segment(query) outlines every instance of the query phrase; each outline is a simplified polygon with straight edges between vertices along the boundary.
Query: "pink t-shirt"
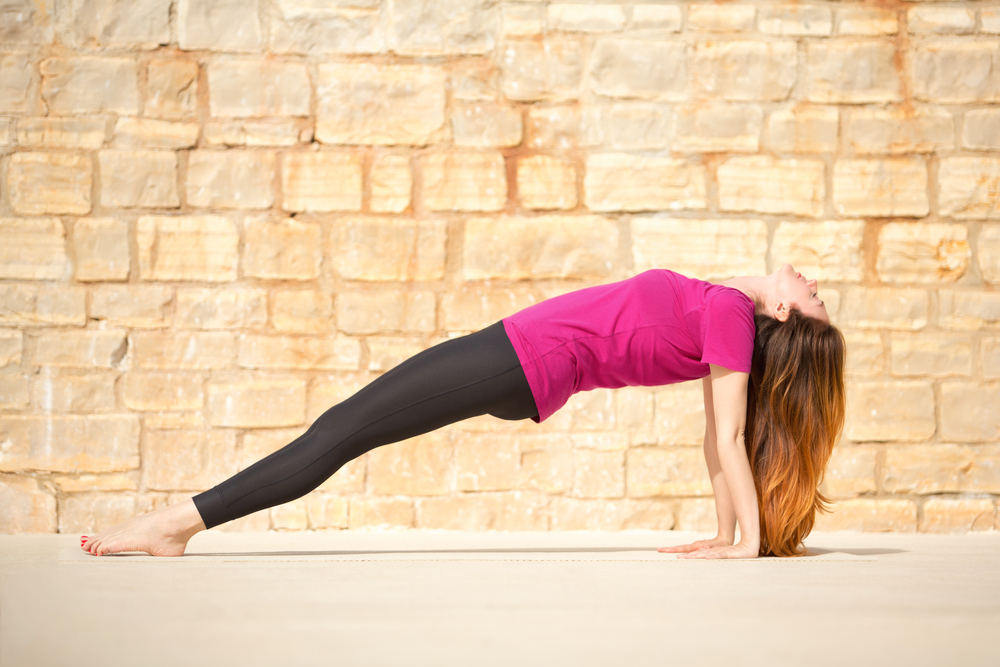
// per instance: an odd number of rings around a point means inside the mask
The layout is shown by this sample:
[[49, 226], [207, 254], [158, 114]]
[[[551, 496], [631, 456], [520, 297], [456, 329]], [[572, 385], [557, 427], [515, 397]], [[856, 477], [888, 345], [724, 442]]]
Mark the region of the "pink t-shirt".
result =
[[687, 277], [669, 270], [653, 269], [619, 282], [582, 289], [543, 301], [502, 320], [528, 380], [539, 414], [535, 421], [542, 422], [566, 403], [572, 394], [597, 388], [616, 388], [624, 386], [658, 386], [701, 378], [710, 374], [709, 363], [742, 372], [750, 372], [755, 332], [753, 301], [740, 290]]

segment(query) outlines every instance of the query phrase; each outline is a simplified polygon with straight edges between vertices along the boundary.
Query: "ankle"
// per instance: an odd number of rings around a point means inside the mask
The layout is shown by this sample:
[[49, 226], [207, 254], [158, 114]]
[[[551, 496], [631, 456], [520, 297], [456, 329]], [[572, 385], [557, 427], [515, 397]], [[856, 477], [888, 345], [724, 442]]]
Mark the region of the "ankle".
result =
[[168, 507], [170, 517], [169, 524], [171, 532], [179, 533], [186, 536], [187, 538], [201, 531], [207, 529], [193, 501], [189, 499]]

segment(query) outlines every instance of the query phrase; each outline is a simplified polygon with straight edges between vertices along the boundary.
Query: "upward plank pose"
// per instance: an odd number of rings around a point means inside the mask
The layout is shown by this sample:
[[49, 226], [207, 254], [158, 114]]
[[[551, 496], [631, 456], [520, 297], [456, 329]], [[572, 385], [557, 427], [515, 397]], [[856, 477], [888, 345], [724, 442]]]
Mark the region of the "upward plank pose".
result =
[[[817, 488], [845, 419], [844, 367], [846, 350], [843, 334], [831, 324], [815, 280], [808, 280], [788, 264], [764, 277], [737, 277], [717, 285], [658, 268], [620, 282], [582, 289], [538, 303], [475, 333], [441, 343], [400, 364], [318, 418], [301, 437], [230, 478], [188, 500], [139, 516], [80, 542], [83, 549], [95, 555], [141, 550], [157, 556], [181, 556], [190, 538], [198, 532], [306, 495], [348, 462], [378, 446], [403, 440], [470, 417], [488, 414], [501, 419], [545, 421], [575, 393], [601, 387], [656, 386], [703, 378], [706, 421], [704, 449], [718, 514], [718, 536], [665, 550], [696, 558], [751, 558], [761, 555], [790, 556], [803, 554], [802, 541], [812, 529], [815, 515], [828, 501]], [[741, 540], [734, 545], [737, 521]]]

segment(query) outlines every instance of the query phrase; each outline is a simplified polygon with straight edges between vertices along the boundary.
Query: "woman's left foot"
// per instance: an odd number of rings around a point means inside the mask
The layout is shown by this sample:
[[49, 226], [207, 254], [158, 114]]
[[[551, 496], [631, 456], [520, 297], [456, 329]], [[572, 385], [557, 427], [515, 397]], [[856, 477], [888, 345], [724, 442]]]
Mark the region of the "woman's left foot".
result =
[[155, 556], [180, 556], [184, 553], [187, 543], [194, 534], [206, 529], [205, 525], [192, 500], [188, 500], [144, 514], [104, 531], [93, 537], [85, 537], [81, 542], [81, 549], [96, 556], [122, 552], [145, 552]]

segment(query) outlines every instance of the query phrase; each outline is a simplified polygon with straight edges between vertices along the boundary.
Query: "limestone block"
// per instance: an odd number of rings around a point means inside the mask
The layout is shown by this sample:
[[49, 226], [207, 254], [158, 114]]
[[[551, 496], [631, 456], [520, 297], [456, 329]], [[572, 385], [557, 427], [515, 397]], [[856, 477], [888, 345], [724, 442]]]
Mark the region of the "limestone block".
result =
[[451, 124], [454, 144], [458, 146], [483, 148], [516, 146], [522, 142], [523, 126], [520, 109], [508, 106], [481, 104], [469, 104], [454, 107], [451, 113]]
[[404, 155], [388, 154], [376, 157], [373, 161], [370, 173], [370, 186], [369, 207], [373, 212], [398, 213], [405, 211], [410, 205], [412, 186], [412, 175], [409, 156]]
[[287, 211], [321, 212], [330, 211], [360, 211], [362, 203], [362, 156], [354, 153], [308, 152], [294, 152], [283, 155], [281, 177], [283, 197], [282, 208]]
[[978, 241], [978, 265], [984, 280], [991, 283], [1000, 283], [1000, 224], [984, 224], [980, 229]]
[[858, 499], [838, 501], [832, 508], [832, 513], [817, 513], [813, 530], [822, 531], [907, 532], [915, 532], [917, 528], [917, 510], [914, 501], [899, 499]]
[[898, 376], [963, 376], [968, 377], [972, 375], [972, 338], [964, 334], [942, 333], [925, 333], [891, 332], [891, 366], [892, 374]]
[[33, 96], [34, 98], [33, 64], [29, 53], [6, 53], [0, 55], [0, 112], [18, 114], [27, 112], [34, 107]]
[[89, 157], [66, 153], [42, 153], [18, 152], [11, 156], [8, 165], [7, 184], [10, 203], [16, 213], [30, 215], [59, 214], [69, 214], [82, 215], [91, 211], [92, 163]]
[[975, 9], [971, 8], [951, 6], [942, 7], [926, 6], [914, 6], [907, 9], [907, 31], [914, 34], [960, 34], [974, 32], [976, 23]]
[[173, 280], [218, 282], [231, 281], [237, 278], [237, 252], [239, 240], [238, 233], [232, 221], [220, 216], [205, 215], [201, 216], [144, 216], [139, 218], [137, 225], [137, 242], [139, 254], [139, 275], [142, 280], [169, 281]]
[[521, 455], [521, 480], [518, 488], [536, 490], [544, 493], [557, 494], [568, 492], [572, 488], [574, 464], [571, 443], [568, 438], [548, 435], [519, 435], [518, 439]]
[[400, 331], [430, 332], [435, 330], [435, 293], [428, 291], [388, 291], [386, 292], [341, 292], [335, 299], [338, 329], [347, 333], [361, 334]]
[[592, 107], [569, 106], [535, 107], [528, 108], [528, 116], [525, 131], [525, 145], [531, 148], [542, 149], [588, 148], [600, 145], [603, 140], [600, 110]]
[[912, 57], [913, 94], [916, 99], [943, 104], [987, 103], [1000, 101], [1000, 55], [993, 40], [975, 41], [961, 41], [950, 39], [921, 42], [919, 49], [915, 49]]
[[568, 161], [548, 156], [538, 155], [517, 160], [517, 182], [518, 196], [523, 207], [534, 209], [571, 209], [576, 207], [578, 201], [576, 188], [577, 172], [575, 165]]
[[456, 490], [461, 491], [488, 491], [509, 490], [517, 487], [520, 476], [520, 451], [517, 440], [512, 434], [481, 433], [465, 436], [455, 450]]
[[718, 528], [718, 523], [714, 498], [686, 498], [680, 500], [674, 530], [705, 532], [715, 534]]
[[331, 333], [333, 329], [332, 308], [332, 300], [329, 294], [314, 290], [275, 290], [272, 294], [271, 323], [276, 331], [288, 333], [319, 334]]
[[126, 407], [132, 410], [145, 411], [200, 410], [204, 403], [204, 393], [202, 389], [205, 377], [201, 375], [176, 373], [125, 373], [122, 378], [123, 397]]
[[542, 32], [544, 6], [502, 4], [500, 8], [500, 21], [502, 33], [504, 37], [537, 35]]
[[514, 280], [550, 278], [608, 278], [617, 268], [619, 231], [615, 222], [599, 216], [551, 216], [524, 218], [504, 216], [499, 218], [473, 218], [466, 221], [463, 269], [464, 280], [510, 279]]
[[622, 6], [618, 4], [566, 4], [558, 3], [547, 5], [547, 26], [549, 30], [561, 31], [594, 33], [619, 31], [624, 27], [626, 20]]
[[1000, 219], [1000, 158], [956, 157], [941, 159], [938, 172], [939, 190], [939, 205], [941, 215], [961, 219]]
[[486, 530], [515, 531], [548, 530], [547, 497], [515, 491], [504, 493], [479, 493], [454, 496], [419, 498], [416, 502], [416, 516], [415, 527], [423, 529], [435, 529], [471, 531]]
[[427, 3], [422, 0], [391, 0], [388, 4], [389, 21], [387, 39], [389, 50], [404, 56], [433, 56], [488, 53], [494, 48], [497, 28], [495, 5], [491, 0], [439, 0], [433, 3]]
[[635, 500], [630, 499], [612, 500], [582, 499], [558, 497], [553, 499], [548, 508], [552, 530], [620, 530], [639, 529], [664, 531], [672, 529], [676, 522], [674, 510], [675, 502], [651, 499]]
[[32, 478], [12, 475], [0, 475], [0, 503], [6, 509], [0, 516], [0, 534], [35, 533], [53, 533], [57, 531], [56, 512], [57, 505], [55, 497], [44, 491], [39, 482]]
[[688, 8], [688, 29], [693, 31], [710, 32], [729, 32], [752, 31], [754, 27], [754, 20], [757, 8], [752, 5], [738, 5], [726, 6], [711, 4], [690, 4]]
[[630, 25], [631, 29], [648, 30], [656, 30], [670, 32], [680, 32], [682, 24], [682, 19], [680, 6], [670, 5], [644, 4], [633, 5]]
[[69, 325], [82, 326], [86, 323], [85, 300], [85, 289], [81, 287], [20, 284], [12, 283], [0, 283], [0, 325]]
[[935, 432], [934, 399], [933, 390], [929, 383], [921, 381], [902, 381], [884, 382], [859, 380], [848, 384], [848, 403], [845, 436], [853, 441], [919, 441], [929, 439]]
[[758, 29], [761, 33], [778, 35], [801, 36], [829, 36], [832, 31], [832, 11], [827, 7], [811, 5], [780, 5], [772, 6], [761, 6], [758, 11]]
[[308, 391], [307, 422], [313, 422], [319, 418], [333, 406], [342, 402], [373, 381], [377, 376], [370, 373], [337, 373], [339, 374], [316, 377], [310, 381]]
[[704, 167], [681, 159], [638, 156], [620, 153], [588, 154], [584, 184], [586, 206], [593, 211], [636, 211], [697, 209], [706, 207], [706, 175]]
[[655, 408], [651, 436], [652, 444], [663, 445], [702, 445], [706, 427], [702, 382], [687, 382], [655, 390], [654, 394]]
[[874, 288], [852, 287], [846, 293], [840, 319], [844, 326], [853, 326], [865, 329], [891, 329], [909, 331], [922, 329], [928, 322], [928, 296], [925, 290], [898, 288]]
[[54, 0], [6, 0], [2, 6], [3, 20], [0, 24], [0, 43], [27, 44], [52, 44], [54, 36], [54, 30], [53, 19], [55, 15], [54, 6]]
[[[987, 379], [1000, 379], [1000, 337], [993, 336], [983, 338], [981, 342], [980, 355], [982, 363], [982, 369], [983, 377]], [[0, 355], [0, 362], [4, 358]]]
[[572, 496], [583, 498], [622, 498], [625, 493], [625, 473], [624, 469], [625, 451], [607, 451], [576, 449], [574, 453], [574, 478]]
[[790, 159], [783, 160], [765, 156], [732, 157], [721, 164], [717, 171], [719, 206], [722, 211], [750, 211], [766, 213], [786, 213], [795, 215], [818, 217], [822, 214], [825, 200], [824, 167], [823, 162], [816, 160]]
[[946, 381], [941, 384], [941, 409], [940, 432], [943, 439], [964, 442], [993, 442], [1000, 438], [1000, 383], [976, 383], [957, 381]]
[[[481, 101], [495, 101], [498, 96], [498, 86], [499, 70], [496, 64], [491, 61], [484, 62], [480, 60], [460, 60], [451, 64], [448, 73], [448, 86], [452, 99], [470, 102]], [[536, 9], [540, 12], [542, 8], [530, 8]]]
[[971, 260], [971, 252], [967, 237], [967, 228], [962, 225], [947, 223], [889, 223], [879, 229], [877, 268], [880, 279], [888, 283], [931, 283], [954, 282], [965, 274]]
[[101, 176], [101, 204], [111, 207], [176, 208], [180, 205], [177, 189], [177, 162], [176, 153], [169, 151], [105, 150], [98, 153]]
[[169, 305], [174, 299], [174, 291], [172, 287], [157, 285], [123, 285], [104, 285], [95, 287], [91, 293], [90, 319], [109, 325], [133, 328], [164, 328], [169, 325], [170, 318], [168, 312]]
[[139, 418], [134, 415], [0, 415], [0, 442], [5, 442], [0, 457], [0, 471], [41, 470], [60, 472], [111, 472], [137, 469], [139, 465]]
[[442, 300], [442, 328], [446, 331], [464, 331], [469, 332], [481, 329], [537, 302], [536, 296], [527, 290], [499, 290], [476, 287], [464, 286], [459, 290], [445, 294]]
[[233, 334], [226, 332], [146, 332], [130, 334], [130, 342], [137, 369], [207, 369], [231, 367], [236, 355], [236, 346]]
[[938, 306], [940, 326], [947, 329], [993, 329], [1000, 328], [1000, 294], [994, 292], [946, 290], [940, 290]]
[[308, 130], [300, 130], [299, 122], [293, 119], [278, 119], [277, 122], [249, 120], [232, 120], [205, 123], [204, 138], [207, 144], [215, 146], [294, 146]]
[[336, 64], [319, 64], [316, 97], [316, 140], [329, 144], [426, 145], [442, 138], [445, 122], [445, 74], [441, 68], [415, 65]]
[[[92, 491], [138, 491], [138, 474], [134, 472], [128, 473], [91, 474], [55, 476], [50, 479], [64, 494]], [[123, 496], [100, 496], [114, 498]]]
[[305, 381], [299, 378], [253, 375], [247, 374], [228, 379], [215, 377], [209, 381], [207, 387], [207, 406], [209, 422], [214, 426], [243, 428], [285, 427], [303, 424], [305, 415]]
[[196, 110], [198, 94], [198, 63], [192, 61], [157, 59], [149, 62], [147, 72], [147, 95], [144, 107], [144, 114], [151, 117], [170, 119], [180, 119], [192, 116]]
[[846, 329], [842, 331], [846, 340], [848, 352], [846, 363], [846, 372], [847, 376], [875, 378], [883, 374], [885, 351], [881, 333], [874, 331], [862, 331]]
[[928, 444], [885, 447], [886, 457], [881, 483], [888, 492], [897, 493], [996, 492], [1000, 489], [1000, 447], [994, 444], [986, 445]]
[[209, 107], [212, 116], [245, 117], [278, 116], [309, 116], [311, 88], [306, 65], [302, 63], [255, 59], [224, 58], [212, 61], [207, 68], [209, 91]]
[[28, 407], [29, 403], [29, 380], [28, 376], [4, 374], [0, 376], [0, 409], [11, 410], [22, 410]]
[[838, 213], [848, 216], [891, 217], [921, 217], [927, 215], [929, 208], [927, 193], [927, 168], [924, 160], [918, 157], [906, 158], [889, 158], [882, 160], [860, 160], [842, 159], [835, 162], [833, 180], [833, 205]]
[[101, 48], [120, 46], [154, 49], [160, 45], [170, 43], [169, 13], [171, 4], [170, 0], [72, 0], [60, 3], [59, 11], [54, 14], [61, 34], [69, 45], [76, 47]]
[[368, 491], [377, 495], [404, 495], [417, 496], [440, 495], [454, 491], [455, 446], [447, 435], [440, 432], [432, 432], [427, 434], [374, 449], [368, 455], [368, 470], [367, 483]]
[[1000, 8], [983, 7], [980, 11], [980, 32], [992, 34], [1000, 34]]
[[[573, 395], [561, 412], [569, 416], [568, 430], [575, 431], [607, 430], [615, 428], [616, 424], [615, 405], [613, 392], [608, 389], [596, 389]], [[572, 438], [574, 445], [582, 444]], [[591, 447], [596, 443], [590, 442]]]
[[265, 217], [249, 217], [244, 226], [243, 275], [255, 278], [293, 280], [310, 280], [318, 277], [322, 258], [321, 231], [319, 224], [290, 219], [273, 220]]
[[186, 199], [189, 206], [203, 208], [255, 209], [271, 208], [274, 200], [272, 185], [276, 168], [275, 153], [262, 151], [234, 150], [221, 151], [211, 150], [194, 150], [189, 153], [186, 188]]
[[308, 496], [303, 499], [306, 505], [310, 526], [313, 530], [344, 529], [349, 526], [349, 512], [350, 500], [343, 496], [322, 493]]
[[143, 422], [146, 429], [162, 430], [193, 429], [207, 428], [208, 424], [205, 420], [203, 411], [189, 412], [155, 412], [143, 414]]
[[147, 432], [144, 436], [142, 478], [144, 485], [147, 489], [205, 491], [236, 472], [235, 432], [223, 430], [163, 430]]
[[502, 153], [482, 153], [450, 152], [425, 155], [420, 158], [420, 164], [423, 175], [423, 205], [431, 211], [498, 211], [505, 207], [507, 200], [506, 164]]
[[307, 497], [302, 497], [268, 509], [271, 529], [280, 531], [285, 530], [292, 530], [299, 531], [306, 530], [309, 526], [307, 502]]
[[767, 227], [763, 221], [723, 219], [704, 220], [652, 217], [634, 217], [631, 222], [633, 270], [637, 272], [663, 267], [668, 267], [685, 275], [705, 280], [724, 278], [740, 275], [766, 275], [765, 258], [767, 247]]
[[843, 444], [835, 447], [825, 470], [823, 481], [818, 490], [831, 498], [849, 498], [865, 493], [875, 493], [877, 489], [875, 480], [876, 472], [876, 458], [877, 446], [856, 446]]
[[107, 121], [103, 118], [71, 118], [44, 117], [40, 118], [18, 118], [17, 123], [17, 144], [23, 148], [71, 148], [92, 149], [101, 147], [105, 139]]
[[328, 253], [339, 276], [349, 280], [380, 281], [428, 281], [441, 279], [444, 275], [446, 255], [447, 225], [443, 220], [418, 220], [410, 218], [387, 218], [363, 217], [342, 219], [331, 231]]
[[674, 114], [675, 135], [673, 145], [676, 150], [709, 152], [724, 151], [758, 151], [763, 120], [763, 110], [757, 105], [736, 105], [711, 103], [702, 105], [675, 107]]
[[579, 98], [584, 69], [583, 44], [578, 38], [568, 38], [546, 37], [540, 40], [510, 40], [505, 43], [500, 58], [502, 92], [509, 99], [515, 101], [562, 100]]
[[863, 275], [863, 256], [862, 247], [865, 225], [863, 221], [820, 221], [816, 222], [780, 222], [776, 230], [770, 248], [770, 266], [779, 266], [787, 261], [803, 274], [820, 281], [849, 282], [861, 282]]
[[127, 349], [127, 343], [124, 331], [106, 330], [93, 330], [89, 331], [71, 331], [47, 332], [37, 336], [34, 363], [41, 366], [80, 368], [112, 368], [119, 364]]
[[273, 50], [280, 53], [292, 53], [314, 55], [337, 54], [368, 54], [384, 51], [384, 39], [379, 23], [378, 2], [351, 0], [346, 2], [318, 3], [313, 0], [280, 0], [273, 5], [271, 16], [271, 42]]
[[661, 150], [669, 147], [671, 118], [670, 108], [666, 105], [642, 102], [620, 102], [612, 105], [603, 115], [605, 131], [610, 147], [617, 150], [641, 150], [652, 149]]
[[352, 496], [350, 500], [349, 519], [349, 530], [355, 530], [365, 528], [374, 528], [381, 529], [397, 527], [408, 528], [414, 526], [414, 509], [412, 500], [403, 498], [375, 498]]
[[893, 8], [870, 7], [851, 7], [836, 8], [834, 19], [836, 35], [860, 35], [871, 36], [896, 34], [898, 30], [898, 23], [897, 12]]
[[383, 372], [391, 369], [427, 348], [419, 340], [406, 338], [390, 337], [379, 337], [371, 336], [366, 339], [368, 350], [368, 363], [367, 370], [375, 372]]
[[628, 497], [673, 496], [711, 496], [713, 491], [701, 447], [675, 447], [671, 448], [649, 447], [632, 448], [627, 452], [626, 471], [626, 487]]
[[33, 402], [43, 411], [92, 413], [110, 411], [116, 409], [115, 388], [116, 373], [108, 372], [89, 373], [81, 375], [55, 375], [47, 370], [36, 376], [33, 386]]
[[922, 107], [915, 109], [903, 109], [896, 107], [888, 109], [862, 107], [846, 110], [844, 129], [845, 145], [857, 154], [901, 154], [927, 152], [949, 151], [955, 148], [954, 120], [951, 113], [943, 109], [934, 107]]
[[165, 148], [172, 149], [193, 147], [197, 142], [200, 131], [199, 124], [192, 122], [174, 122], [161, 120], [120, 117], [116, 123], [114, 131], [114, 146], [131, 147]]
[[608, 37], [600, 39], [596, 42], [591, 58], [589, 75], [594, 92], [603, 96], [615, 97], [659, 99], [667, 101], [679, 101], [686, 98], [690, 55], [688, 46], [680, 42], [649, 41]]
[[175, 326], [179, 328], [194, 329], [259, 329], [265, 326], [267, 319], [267, 295], [265, 289], [249, 288], [178, 288], [175, 306]]
[[[788, 99], [797, 80], [796, 65], [797, 58], [795, 41], [768, 42], [735, 40], [729, 41], [710, 40], [696, 42], [692, 70], [694, 90], [706, 97], [731, 101], [768, 100], [776, 101]], [[737, 7], [719, 7], [732, 15]], [[715, 7], [711, 5], [696, 5], [700, 7]], [[743, 9], [754, 9], [743, 5]], [[696, 6], [690, 5], [689, 12]]]
[[837, 108], [807, 105], [778, 110], [770, 114], [768, 119], [766, 144], [772, 151], [779, 152], [806, 153], [834, 153], [837, 149], [838, 115]]
[[73, 232], [73, 240], [76, 261], [75, 280], [82, 281], [123, 280], [128, 278], [130, 264], [130, 251], [128, 239], [128, 224], [124, 221], [107, 218], [86, 218], [75, 221]]
[[110, 112], [134, 116], [139, 110], [137, 66], [133, 58], [85, 57], [71, 58], [51, 57], [41, 61], [40, 68], [42, 78], [41, 93], [50, 113], [68, 115]]
[[0, 218], [0, 236], [4, 241], [0, 246], [0, 278], [29, 279], [66, 279], [71, 268], [66, 252], [65, 230], [58, 218], [38, 218], [32, 219]]
[[636, 387], [625, 387], [615, 390], [615, 411], [619, 427], [630, 432], [648, 431], [652, 425], [653, 415], [653, 394], [647, 389]]
[[7, 146], [13, 143], [15, 139], [15, 121], [11, 118], [0, 118], [0, 146]]
[[308, 370], [320, 369], [327, 370], [356, 370], [359, 366], [361, 354], [360, 343], [356, 340], [338, 336], [327, 338], [310, 338], [279, 336], [268, 336], [253, 334], [240, 334], [239, 339], [238, 364], [245, 368], [292, 368]]
[[23, 347], [23, 335], [21, 331], [13, 330], [0, 330], [0, 369], [7, 366], [20, 365]]
[[177, 17], [178, 45], [185, 50], [202, 50], [252, 52], [257, 51], [264, 46], [260, 21], [259, 0], [179, 0], [176, 11]]
[[972, 149], [1000, 151], [1000, 109], [973, 109], [965, 111], [963, 118], [961, 143], [963, 147]]
[[994, 509], [993, 500], [988, 498], [973, 499], [969, 498], [949, 498], [933, 497], [926, 500], [923, 505], [923, 511], [919, 526], [920, 532], [941, 533], [961, 533], [985, 531], [992, 531], [994, 523]]
[[893, 43], [887, 41], [854, 39], [838, 39], [838, 40], [807, 42], [806, 48], [807, 78], [806, 82], [807, 98], [810, 102], [835, 103], [896, 102], [902, 100], [901, 83], [895, 61], [895, 51]]

